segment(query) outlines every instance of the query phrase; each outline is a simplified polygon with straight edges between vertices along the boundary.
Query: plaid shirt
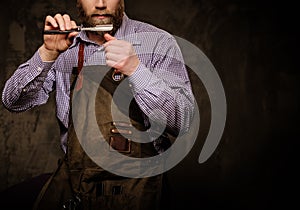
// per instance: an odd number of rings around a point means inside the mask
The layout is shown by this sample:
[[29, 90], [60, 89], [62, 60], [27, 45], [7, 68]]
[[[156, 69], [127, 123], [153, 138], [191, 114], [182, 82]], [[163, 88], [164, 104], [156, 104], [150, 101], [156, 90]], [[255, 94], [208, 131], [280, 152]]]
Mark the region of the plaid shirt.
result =
[[[134, 97], [137, 103], [146, 116], [151, 116], [159, 121], [159, 116], [152, 116], [153, 110], [162, 110], [167, 118], [167, 125], [174, 129], [181, 130], [187, 130], [192, 117], [194, 106], [194, 100], [190, 83], [181, 52], [173, 36], [162, 30], [148, 24], [130, 19], [124, 14], [123, 23], [115, 35], [116, 38], [128, 41], [133, 45], [138, 56], [141, 62], [134, 74], [128, 77], [130, 86]], [[73, 44], [53, 62], [43, 62], [38, 51], [26, 62], [20, 65], [13, 75], [8, 79], [3, 90], [2, 99], [4, 105], [8, 110], [18, 112], [27, 110], [47, 102], [50, 93], [55, 90], [56, 92], [56, 113], [61, 126], [61, 144], [64, 151], [66, 150], [66, 141], [70, 106], [69, 102], [70, 98], [70, 77], [72, 73], [72, 69], [77, 66], [79, 42], [81, 41], [85, 42], [84, 65], [106, 65], [104, 47], [88, 39], [86, 33], [82, 31], [74, 40]]]

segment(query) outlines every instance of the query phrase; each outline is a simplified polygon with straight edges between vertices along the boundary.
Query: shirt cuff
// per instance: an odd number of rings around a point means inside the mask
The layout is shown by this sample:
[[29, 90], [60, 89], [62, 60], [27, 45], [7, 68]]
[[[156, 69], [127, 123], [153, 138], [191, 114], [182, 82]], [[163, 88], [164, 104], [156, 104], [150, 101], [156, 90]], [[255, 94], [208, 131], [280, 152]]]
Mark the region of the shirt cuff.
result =
[[138, 67], [134, 73], [130, 76], [128, 77], [129, 81], [129, 85], [132, 89], [134, 93], [138, 93], [144, 90], [148, 85], [149, 81], [151, 81], [152, 73], [143, 63], [140, 63]]
[[23, 80], [25, 83], [31, 81], [36, 77], [42, 74], [43, 73], [46, 75], [50, 69], [54, 62], [55, 61], [47, 62], [43, 62], [38, 52], [38, 50], [29, 61], [30, 71], [27, 75], [23, 78]]

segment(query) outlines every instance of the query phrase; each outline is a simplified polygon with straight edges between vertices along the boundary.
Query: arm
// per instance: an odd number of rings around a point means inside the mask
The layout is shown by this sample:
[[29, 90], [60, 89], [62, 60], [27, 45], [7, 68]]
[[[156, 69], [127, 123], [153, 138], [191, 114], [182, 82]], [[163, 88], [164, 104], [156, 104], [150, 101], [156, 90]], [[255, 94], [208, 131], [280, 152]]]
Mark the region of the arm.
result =
[[[43, 44], [30, 60], [20, 66], [8, 80], [5, 85], [2, 95], [2, 102], [7, 109], [11, 111], [24, 111], [41, 104], [46, 103], [49, 97], [49, 93], [54, 89], [55, 85], [55, 70], [54, 72], [53, 64], [60, 54], [66, 50], [72, 43], [73, 38], [77, 35], [77, 31], [66, 35], [44, 35], [44, 42]], [[76, 23], [70, 19], [68, 15], [61, 16], [59, 13], [53, 17], [47, 15], [45, 22], [45, 30], [55, 29], [66, 30], [76, 27]]]
[[[167, 126], [176, 132], [185, 131], [189, 128], [191, 120], [193, 116], [194, 108], [194, 99], [189, 78], [187, 72], [180, 50], [174, 38], [168, 38], [159, 43], [157, 48], [154, 52], [153, 59], [151, 63], [151, 68], [147, 68], [144, 64], [141, 63], [133, 74], [129, 77], [136, 100], [143, 112], [154, 121], [159, 122], [163, 120], [162, 118], [166, 117], [167, 122]], [[161, 114], [157, 114], [156, 110], [160, 110]]]
[[49, 93], [53, 90], [55, 76], [53, 71], [49, 71], [53, 63], [54, 62], [43, 62], [40, 57], [37, 51], [32, 58], [20, 66], [14, 73], [7, 81], [3, 90], [2, 96], [2, 100], [3, 104], [8, 110], [18, 112], [27, 110], [37, 105], [41, 104], [46, 103], [49, 97]]
[[[152, 55], [151, 64], [146, 67], [141, 61], [146, 60], [141, 57], [150, 55], [136, 55], [130, 43], [120, 40], [116, 40], [111, 37], [106, 37], [108, 42], [104, 45], [106, 52], [107, 65], [116, 68], [124, 74], [127, 75], [131, 84], [134, 97], [142, 111], [151, 119], [157, 122], [162, 122], [166, 118], [167, 127], [178, 133], [180, 131], [186, 131], [190, 125], [194, 110], [194, 99], [190, 83], [181, 52], [174, 38], [172, 37], [165, 37], [162, 39], [158, 39], [158, 42], [153, 50]], [[162, 113], [157, 114], [157, 110]]]

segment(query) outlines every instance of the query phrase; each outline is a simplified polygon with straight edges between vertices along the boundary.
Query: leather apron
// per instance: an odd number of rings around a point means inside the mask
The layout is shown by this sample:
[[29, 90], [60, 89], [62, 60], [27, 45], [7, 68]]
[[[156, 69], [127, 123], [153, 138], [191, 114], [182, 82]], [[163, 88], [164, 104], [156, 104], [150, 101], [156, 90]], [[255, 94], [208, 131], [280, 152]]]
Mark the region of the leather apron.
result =
[[[73, 72], [71, 80], [70, 115], [69, 121], [67, 153], [59, 162], [59, 166], [45, 185], [35, 203], [34, 209], [45, 210], [63, 209], [106, 210], [152, 210], [159, 209], [159, 205], [161, 196], [162, 175], [158, 175], [144, 178], [130, 178], [117, 175], [104, 169], [94, 162], [98, 159], [104, 160], [117, 167], [124, 165], [126, 161], [115, 159], [111, 159], [105, 160], [106, 157], [98, 150], [93, 148], [106, 148], [110, 152], [115, 153], [117, 152], [128, 157], [135, 158], [143, 158], [158, 155], [152, 143], [137, 143], [137, 138], [146, 138], [132, 131], [136, 129], [140, 131], [146, 131], [143, 121], [143, 114], [134, 99], [131, 102], [129, 108], [129, 115], [130, 121], [128, 121], [126, 110], [122, 110], [122, 104], [117, 104], [114, 102], [113, 95], [116, 89], [121, 82], [114, 81], [112, 77], [115, 70], [103, 71], [103, 66], [92, 66], [84, 68], [80, 75], [82, 76], [82, 72], [93, 72], [90, 74], [84, 74], [82, 88], [76, 89], [76, 85], [78, 85], [78, 72]], [[129, 88], [119, 95], [125, 99], [129, 97], [131, 92], [129, 86], [125, 85]], [[95, 79], [100, 77], [104, 77], [100, 85]], [[88, 154], [84, 148], [90, 148]], [[96, 127], [94, 121], [89, 119], [96, 119]], [[72, 103], [76, 103], [76, 106], [72, 106]], [[99, 131], [101, 135], [95, 135]], [[94, 132], [95, 129], [99, 130]]]

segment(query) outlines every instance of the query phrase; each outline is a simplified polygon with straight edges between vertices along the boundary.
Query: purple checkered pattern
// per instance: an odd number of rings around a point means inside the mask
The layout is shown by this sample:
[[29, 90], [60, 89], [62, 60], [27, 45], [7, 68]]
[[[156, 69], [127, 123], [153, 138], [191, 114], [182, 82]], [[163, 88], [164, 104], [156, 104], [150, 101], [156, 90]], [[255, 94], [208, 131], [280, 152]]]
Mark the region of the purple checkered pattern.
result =
[[[166, 32], [148, 24], [129, 19], [125, 14], [122, 26], [114, 36], [118, 39], [123, 39], [132, 43], [139, 58], [141, 63], [135, 73], [128, 78], [135, 99], [140, 108], [145, 114], [155, 120], [162, 120], [157, 116], [153, 115], [153, 110], [161, 110], [167, 118], [167, 126], [173, 129], [180, 130], [187, 130], [190, 124], [194, 108], [194, 99], [189, 78], [186, 70], [181, 52], [173, 36]], [[13, 75], [8, 80], [5, 85], [2, 96], [2, 100], [4, 105], [8, 110], [16, 112], [24, 111], [47, 102], [50, 93], [55, 90], [56, 94], [57, 117], [61, 126], [61, 143], [64, 151], [66, 148], [66, 141], [69, 115], [70, 85], [70, 77], [72, 73], [72, 69], [77, 66], [79, 41], [85, 42], [85, 56], [84, 65], [106, 65], [104, 48], [89, 40], [84, 32], [80, 32], [69, 49], [60, 55], [56, 61], [50, 62], [43, 62], [40, 57], [38, 51], [26, 62], [19, 66]]]

